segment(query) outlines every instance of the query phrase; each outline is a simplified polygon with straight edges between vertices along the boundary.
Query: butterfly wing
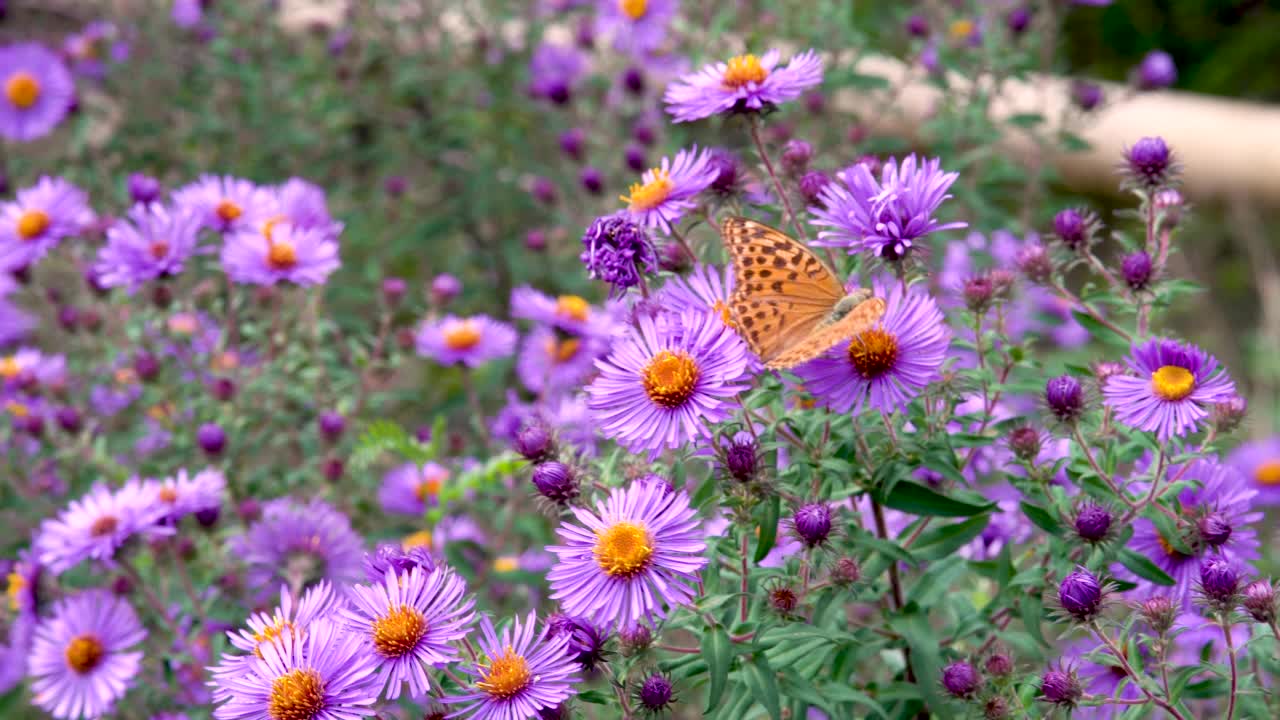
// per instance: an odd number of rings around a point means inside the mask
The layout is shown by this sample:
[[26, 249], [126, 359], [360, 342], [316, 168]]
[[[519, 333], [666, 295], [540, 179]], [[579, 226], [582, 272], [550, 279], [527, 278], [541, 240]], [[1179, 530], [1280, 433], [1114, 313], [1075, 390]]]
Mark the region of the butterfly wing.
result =
[[774, 358], [766, 362], [766, 367], [773, 369], [787, 369], [816, 358], [838, 343], [858, 335], [873, 327], [885, 313], [886, 305], [884, 299], [872, 297], [854, 307], [849, 313], [839, 320], [829, 325], [819, 327], [798, 343], [788, 347]]
[[742, 217], [729, 217], [722, 224], [722, 237], [733, 262], [736, 283], [730, 302], [739, 330], [754, 352], [767, 362], [809, 337], [844, 296], [843, 285], [818, 257], [801, 243], [772, 227]]

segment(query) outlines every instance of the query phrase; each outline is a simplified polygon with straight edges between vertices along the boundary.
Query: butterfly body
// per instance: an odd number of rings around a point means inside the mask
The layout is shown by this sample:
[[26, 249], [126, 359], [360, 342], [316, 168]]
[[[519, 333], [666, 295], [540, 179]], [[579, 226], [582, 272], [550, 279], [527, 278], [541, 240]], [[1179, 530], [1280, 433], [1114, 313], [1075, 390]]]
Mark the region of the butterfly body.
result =
[[885, 312], [885, 302], [864, 288], [847, 294], [837, 276], [807, 247], [778, 230], [746, 218], [729, 217], [722, 224], [722, 237], [733, 261], [735, 281], [730, 307], [740, 333], [769, 369], [790, 368], [819, 356], [836, 344], [871, 328]]

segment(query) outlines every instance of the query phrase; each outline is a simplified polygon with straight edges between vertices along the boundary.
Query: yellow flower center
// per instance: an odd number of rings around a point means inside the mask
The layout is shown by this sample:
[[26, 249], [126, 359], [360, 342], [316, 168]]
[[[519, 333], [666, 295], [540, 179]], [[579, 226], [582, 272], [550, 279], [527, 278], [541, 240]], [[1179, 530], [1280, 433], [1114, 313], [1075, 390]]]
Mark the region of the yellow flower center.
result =
[[23, 403], [16, 401], [7, 401], [4, 408], [13, 416], [19, 418], [26, 418], [30, 413], [29, 408]]
[[444, 330], [444, 336], [445, 344], [449, 349], [459, 351], [468, 350], [474, 347], [480, 342], [481, 336], [480, 329], [474, 321], [468, 319], [454, 323]]
[[149, 250], [150, 254], [154, 260], [159, 261], [165, 259], [168, 255], [170, 248], [169, 243], [162, 240], [151, 242]]
[[694, 360], [684, 352], [675, 353], [664, 350], [653, 357], [643, 371], [642, 380], [645, 391], [653, 403], [669, 409], [682, 406], [693, 394], [700, 376], [700, 369]]
[[267, 264], [272, 270], [283, 271], [293, 268], [297, 263], [296, 249], [293, 243], [282, 240], [268, 241]]
[[493, 571], [500, 573], [507, 573], [516, 571], [519, 566], [518, 558], [514, 556], [500, 556], [493, 561]]
[[102, 643], [95, 635], [86, 633], [73, 638], [65, 650], [65, 657], [68, 667], [78, 674], [84, 675], [95, 669], [100, 663], [105, 653], [105, 649]]
[[260, 648], [264, 645], [273, 642], [284, 635], [287, 632], [291, 634], [297, 632], [298, 628], [290, 621], [283, 618], [277, 615], [273, 619], [273, 624], [264, 628], [253, 636], [256, 645], [254, 652], [259, 658], [263, 657]]
[[51, 219], [46, 212], [37, 209], [24, 211], [19, 217], [17, 223], [17, 232], [20, 239], [28, 241], [38, 238], [50, 227]]
[[953, 40], [964, 40], [969, 38], [973, 33], [976, 27], [974, 22], [969, 19], [957, 19], [950, 24], [949, 29], [949, 34]]
[[440, 493], [443, 483], [447, 476], [442, 473], [434, 472], [428, 475], [424, 475], [419, 481], [415, 487], [415, 495], [419, 501], [424, 501], [429, 497], [435, 497]]
[[858, 335], [851, 340], [848, 349], [848, 357], [855, 369], [864, 379], [871, 380], [881, 377], [895, 366], [898, 355], [898, 344], [896, 336], [884, 329], [874, 328]]
[[724, 85], [729, 88], [735, 89], [751, 83], [759, 84], [765, 80], [769, 71], [761, 65], [758, 57], [752, 54], [733, 56], [728, 62], [722, 80]]
[[13, 379], [21, 373], [22, 369], [17, 359], [16, 355], [9, 355], [0, 360], [0, 377], [7, 379]]
[[109, 515], [102, 515], [93, 522], [90, 527], [90, 535], [94, 537], [100, 537], [111, 534], [117, 529], [119, 522], [115, 516]]
[[618, 6], [621, 11], [633, 20], [638, 20], [644, 17], [647, 11], [648, 0], [619, 0]]
[[651, 179], [645, 183], [633, 183], [629, 188], [630, 196], [620, 196], [621, 201], [628, 204], [629, 208], [634, 211], [642, 211], [651, 209], [663, 203], [669, 196], [674, 188], [669, 172], [658, 168], [650, 169]]
[[223, 199], [216, 207], [215, 212], [222, 221], [229, 223], [234, 221], [240, 217], [243, 213], [242, 208], [234, 202], [228, 199]]
[[37, 102], [41, 92], [40, 84], [36, 77], [27, 71], [19, 71], [10, 76], [5, 84], [5, 94], [10, 103], [20, 109], [28, 109]]
[[428, 628], [424, 616], [416, 609], [402, 604], [376, 620], [373, 625], [371, 633], [374, 645], [383, 656], [393, 658], [402, 656], [412, 652], [426, 633]]
[[28, 583], [25, 577], [17, 572], [10, 572], [7, 577], [8, 582], [6, 590], [6, 594], [8, 598], [10, 610], [16, 612], [20, 606], [20, 596], [27, 587]]
[[1195, 388], [1195, 379], [1191, 372], [1185, 368], [1177, 366], [1166, 365], [1161, 367], [1152, 373], [1152, 391], [1161, 398], [1168, 401], [1179, 401], [1187, 397]]
[[1269, 460], [1259, 465], [1254, 472], [1254, 478], [1257, 483], [1265, 485], [1275, 485], [1280, 484], [1280, 460]]
[[158, 421], [164, 421], [170, 419], [176, 411], [173, 403], [157, 403], [146, 410], [147, 416]]
[[590, 305], [584, 298], [574, 295], [562, 295], [557, 299], [556, 314], [573, 319], [580, 322], [584, 322], [588, 319], [590, 311]]
[[569, 338], [559, 341], [553, 339], [547, 341], [545, 350], [548, 356], [558, 363], [565, 363], [575, 357], [580, 347], [580, 340], [573, 338]]
[[312, 720], [325, 709], [324, 682], [317, 671], [310, 669], [297, 669], [273, 679], [268, 704], [267, 713], [270, 720]]
[[528, 687], [533, 677], [525, 658], [515, 652], [511, 646], [507, 646], [504, 653], [491, 661], [482, 681], [477, 683], [477, 687], [493, 697], [504, 700], [513, 697]]
[[642, 525], [625, 521], [616, 523], [602, 531], [597, 531], [597, 539], [593, 552], [597, 563], [606, 574], [613, 577], [628, 578], [644, 570], [648, 565], [654, 551], [648, 533]]
[[179, 496], [179, 494], [175, 487], [168, 485], [166, 485], [161, 487], [158, 493], [158, 497], [163, 503], [172, 504], [176, 502]]
[[432, 535], [430, 531], [426, 530], [420, 530], [409, 535], [402, 539], [402, 549], [407, 550], [418, 547], [429, 548], [432, 544]]

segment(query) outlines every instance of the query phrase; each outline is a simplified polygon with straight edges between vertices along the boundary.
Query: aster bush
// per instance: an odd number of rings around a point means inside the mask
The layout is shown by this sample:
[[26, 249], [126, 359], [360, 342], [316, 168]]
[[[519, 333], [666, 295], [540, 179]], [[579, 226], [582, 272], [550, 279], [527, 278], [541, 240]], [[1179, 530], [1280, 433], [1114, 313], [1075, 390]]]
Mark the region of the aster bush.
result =
[[[530, 4], [355, 3], [341, 17], [295, 17], [287, 3], [175, 1], [163, 11], [125, 8], [47, 41], [13, 41], [0, 23], [0, 481], [0, 563], [8, 595], [0, 608], [0, 717], [270, 720], [648, 718], [1276, 717], [1280, 640], [1269, 508], [1280, 498], [1280, 440], [1246, 438], [1268, 420], [1248, 417], [1249, 377], [1218, 337], [1177, 321], [1199, 288], [1181, 275], [1193, 215], [1178, 180], [1194, 172], [1156, 131], [1114, 147], [1120, 208], [1065, 194], [1048, 169], [999, 152], [1001, 138], [1028, 138], [1045, 153], [1081, 149], [1072, 128], [1109, 99], [1082, 78], [1061, 125], [1035, 113], [1000, 118], [990, 97], [955, 80], [984, 72], [998, 79], [1057, 69], [1057, 24], [1108, 2], [1028, 4], [787, 4], [756, 18], [734, 5], [670, 0], [546, 0]], [[895, 80], [856, 72], [850, 56], [896, 53], [945, 98], [913, 138], [870, 133], [878, 113], [894, 111]], [[721, 227], [741, 216], [793, 237], [731, 258]], [[1132, 93], [1177, 83], [1173, 57], [1159, 50], [1134, 60]], [[767, 369], [763, 348], [813, 348], [794, 368]], [[844, 91], [885, 91], [883, 108], [834, 107]], [[843, 334], [830, 334], [871, 295], [884, 310]]]

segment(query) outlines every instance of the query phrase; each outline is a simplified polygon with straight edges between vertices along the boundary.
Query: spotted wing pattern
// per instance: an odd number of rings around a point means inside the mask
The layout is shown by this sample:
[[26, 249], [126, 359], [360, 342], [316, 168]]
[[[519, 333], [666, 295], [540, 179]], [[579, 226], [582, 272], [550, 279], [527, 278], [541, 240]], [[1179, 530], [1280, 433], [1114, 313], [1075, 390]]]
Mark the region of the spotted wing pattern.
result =
[[819, 327], [798, 343], [789, 347], [765, 364], [767, 368], [774, 369], [787, 369], [811, 360], [823, 354], [838, 343], [858, 335], [873, 327], [885, 313], [886, 305], [884, 299], [872, 297], [854, 307], [849, 313], [839, 320], [831, 324]]
[[722, 237], [733, 262], [736, 282], [730, 303], [738, 328], [754, 352], [768, 364], [789, 349], [805, 342], [828, 316], [845, 294], [841, 283], [822, 261], [802, 244], [776, 229], [745, 218], [731, 216], [722, 223]]

